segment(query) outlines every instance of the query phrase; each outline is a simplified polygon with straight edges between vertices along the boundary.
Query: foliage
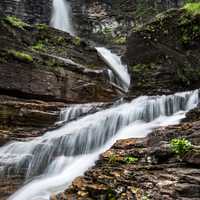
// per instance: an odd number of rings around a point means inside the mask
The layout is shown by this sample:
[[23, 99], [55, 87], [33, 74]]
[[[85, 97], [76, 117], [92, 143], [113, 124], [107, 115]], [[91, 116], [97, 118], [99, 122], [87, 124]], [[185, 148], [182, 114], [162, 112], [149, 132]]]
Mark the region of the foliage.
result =
[[81, 39], [78, 37], [74, 37], [73, 40], [73, 44], [77, 45], [75, 46], [80, 46], [81, 42]]
[[48, 29], [48, 25], [44, 24], [36, 24], [36, 28], [39, 30], [47, 30]]
[[186, 10], [191, 14], [200, 14], [200, 3], [187, 3], [184, 7], [185, 11]]
[[137, 162], [138, 160], [138, 158], [136, 157], [128, 156], [124, 158], [124, 162], [125, 162], [129, 164], [133, 164]]
[[114, 40], [114, 43], [120, 45], [126, 44], [126, 37], [122, 36], [118, 37], [117, 36]]
[[183, 155], [189, 151], [191, 150], [192, 146], [191, 142], [184, 138], [179, 138], [181, 139], [172, 139], [170, 143], [170, 147], [172, 152], [174, 152], [174, 153], [182, 156]]
[[32, 49], [38, 51], [44, 51], [45, 50], [45, 46], [43, 42], [42, 41], [38, 41], [37, 43], [32, 46]]
[[110, 159], [107, 161], [111, 164], [114, 164], [115, 163], [117, 159], [115, 154], [111, 154], [108, 159]]
[[8, 54], [10, 54], [17, 59], [21, 61], [28, 62], [33, 62], [33, 57], [30, 55], [26, 53], [18, 51], [12, 50], [8, 52], [10, 53]]
[[14, 27], [21, 29], [25, 29], [23, 28], [30, 26], [24, 22], [20, 19], [14, 16], [7, 16], [5, 19], [5, 21]]

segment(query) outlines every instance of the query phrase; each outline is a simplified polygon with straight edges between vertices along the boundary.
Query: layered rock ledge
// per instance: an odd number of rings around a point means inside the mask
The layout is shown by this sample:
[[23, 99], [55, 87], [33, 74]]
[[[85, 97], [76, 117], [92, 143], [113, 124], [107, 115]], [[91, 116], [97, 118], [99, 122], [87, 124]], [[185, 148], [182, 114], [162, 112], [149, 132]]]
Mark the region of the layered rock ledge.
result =
[[[196, 122], [184, 123], [175, 126], [171, 126], [164, 128], [160, 128], [154, 131], [144, 139], [129, 139], [117, 141], [112, 148], [101, 155], [95, 166], [87, 171], [84, 176], [76, 178], [68, 189], [64, 192], [56, 196], [52, 196], [51, 200], [64, 200], [75, 199], [80, 200], [105, 199], [119, 199], [130, 200], [135, 199], [139, 200], [144, 199], [160, 200], [161, 199], [172, 200], [176, 199], [185, 200], [198, 200], [200, 196], [200, 172], [199, 168], [200, 160], [200, 131], [200, 121], [196, 121]], [[169, 142], [174, 138], [185, 138], [193, 143], [193, 148], [181, 157], [172, 152]]]

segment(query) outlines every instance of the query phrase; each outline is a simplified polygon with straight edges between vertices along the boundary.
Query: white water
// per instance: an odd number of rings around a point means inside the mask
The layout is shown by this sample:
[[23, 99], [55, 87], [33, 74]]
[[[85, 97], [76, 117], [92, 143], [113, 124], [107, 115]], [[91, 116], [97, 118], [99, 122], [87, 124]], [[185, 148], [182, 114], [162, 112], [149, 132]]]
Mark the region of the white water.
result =
[[[127, 66], [122, 64], [121, 59], [120, 57], [113, 53], [109, 50], [103, 47], [98, 47], [96, 48], [99, 54], [109, 66], [117, 78], [117, 84], [119, 85], [127, 92], [130, 85], [130, 76], [127, 69]], [[113, 81], [113, 74], [109, 71], [110, 80]]]
[[75, 177], [81, 175], [98, 159], [98, 155], [110, 147], [117, 139], [133, 137], [143, 137], [154, 128], [178, 123], [184, 116], [188, 110], [196, 106], [199, 100], [198, 90], [192, 92], [178, 93], [174, 95], [166, 96], [147, 97], [147, 96], [137, 98], [130, 103], [127, 103], [98, 112], [68, 123], [60, 129], [54, 131], [48, 132], [43, 136], [35, 139], [29, 142], [14, 142], [5, 146], [0, 149], [0, 162], [3, 169], [2, 174], [4, 176], [11, 171], [17, 174], [24, 165], [27, 169], [27, 177], [34, 177], [38, 175], [42, 175], [22, 188], [8, 199], [11, 200], [39, 200], [48, 199], [51, 192], [57, 192], [67, 187]]
[[57, 29], [70, 33], [71, 35], [75, 35], [75, 32], [72, 23], [71, 18], [72, 20], [71, 13], [71, 6], [69, 1], [67, 0], [53, 0], [53, 12], [51, 22], [50, 21], [51, 26]]

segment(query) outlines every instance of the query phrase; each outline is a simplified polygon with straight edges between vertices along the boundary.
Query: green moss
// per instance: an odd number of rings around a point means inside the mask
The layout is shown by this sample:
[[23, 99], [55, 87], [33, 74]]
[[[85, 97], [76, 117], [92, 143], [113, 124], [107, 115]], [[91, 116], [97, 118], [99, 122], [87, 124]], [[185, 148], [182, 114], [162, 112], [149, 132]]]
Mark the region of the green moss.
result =
[[42, 41], [38, 41], [38, 42], [34, 44], [31, 48], [34, 50], [39, 51], [45, 51], [46, 49], [45, 50], [45, 45]]
[[124, 158], [124, 162], [128, 164], [135, 164], [139, 159], [136, 157], [130, 156], [128, 156]]
[[24, 28], [30, 26], [24, 22], [20, 19], [14, 16], [7, 16], [5, 19], [5, 21], [11, 25], [12, 26], [23, 30]]
[[39, 30], [47, 30], [48, 29], [48, 25], [44, 24], [36, 24], [36, 28]]
[[126, 37], [122, 36], [114, 38], [113, 42], [118, 45], [121, 45], [126, 44], [126, 40], [127, 42]]
[[57, 37], [56, 41], [57, 39], [57, 44], [63, 44], [65, 41], [64, 37], [61, 36]]
[[81, 39], [78, 37], [74, 37], [72, 42], [73, 42], [74, 45], [79, 46], [80, 46], [81, 42]]
[[191, 14], [197, 15], [195, 14], [200, 14], [200, 3], [187, 3], [184, 7], [185, 10]]
[[33, 62], [33, 57], [30, 55], [26, 53], [18, 51], [13, 50], [9, 50], [11, 51], [7, 52], [15, 58], [21, 61], [28, 62]]
[[117, 159], [116, 155], [115, 154], [111, 154], [108, 159], [108, 161], [111, 165], [112, 164], [116, 163]]

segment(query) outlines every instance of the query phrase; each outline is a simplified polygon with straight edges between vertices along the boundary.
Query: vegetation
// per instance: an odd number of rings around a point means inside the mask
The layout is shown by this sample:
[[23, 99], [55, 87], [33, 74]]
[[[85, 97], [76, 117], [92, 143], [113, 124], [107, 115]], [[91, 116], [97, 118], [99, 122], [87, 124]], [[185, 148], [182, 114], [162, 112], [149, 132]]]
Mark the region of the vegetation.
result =
[[110, 164], [114, 164], [115, 163], [117, 159], [115, 154], [111, 154], [108, 159], [108, 161]]
[[184, 138], [179, 138], [181, 139], [172, 139], [170, 143], [170, 147], [172, 152], [176, 154], [181, 156], [185, 154], [186, 153], [191, 150], [192, 146], [191, 142]]
[[128, 156], [124, 158], [124, 162], [126, 162], [128, 164], [135, 164], [138, 160], [138, 158], [136, 157]]
[[45, 24], [36, 24], [36, 28], [39, 30], [47, 30], [48, 28], [49, 27]]
[[198, 3], [188, 3], [184, 6], [184, 10], [185, 9], [191, 14], [200, 14], [200, 2]]
[[32, 49], [38, 51], [45, 51], [45, 45], [42, 41], [38, 41], [35, 45], [32, 46]]
[[20, 19], [14, 16], [7, 16], [5, 19], [5, 21], [11, 25], [11, 26], [21, 29], [25, 29], [23, 28], [30, 26], [24, 22]]
[[73, 40], [73, 44], [77, 45], [75, 46], [80, 46], [81, 42], [81, 39], [78, 37], [74, 37]]
[[21, 61], [28, 62], [33, 62], [33, 57], [30, 55], [26, 53], [18, 51], [12, 50], [11, 51], [7, 52], [15, 58]]
[[114, 43], [120, 45], [126, 44], [126, 37], [122, 36], [114, 38]]

